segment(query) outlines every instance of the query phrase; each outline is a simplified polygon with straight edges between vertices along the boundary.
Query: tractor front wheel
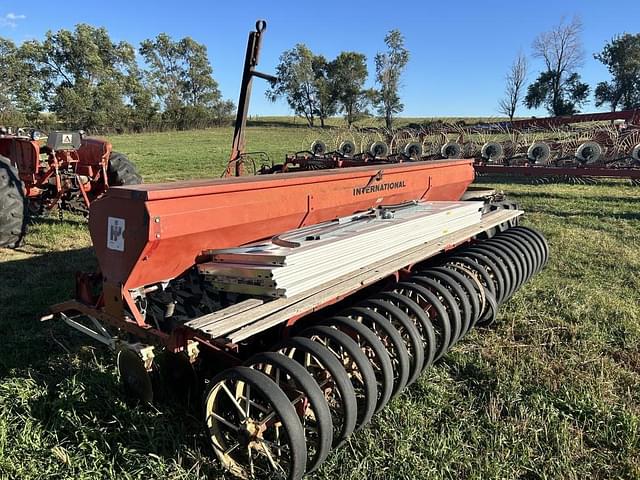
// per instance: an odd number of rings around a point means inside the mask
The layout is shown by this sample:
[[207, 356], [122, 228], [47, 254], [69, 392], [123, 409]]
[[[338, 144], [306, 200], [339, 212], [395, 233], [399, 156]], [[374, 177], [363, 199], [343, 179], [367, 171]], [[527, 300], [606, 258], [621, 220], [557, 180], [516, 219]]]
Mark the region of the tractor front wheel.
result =
[[133, 185], [142, 183], [142, 179], [135, 166], [128, 158], [126, 155], [116, 152], [112, 152], [110, 156], [108, 168], [108, 180], [110, 186], [114, 186]]
[[17, 170], [6, 157], [0, 156], [0, 247], [17, 248], [26, 232], [26, 227], [28, 218], [27, 201], [24, 195], [23, 185]]

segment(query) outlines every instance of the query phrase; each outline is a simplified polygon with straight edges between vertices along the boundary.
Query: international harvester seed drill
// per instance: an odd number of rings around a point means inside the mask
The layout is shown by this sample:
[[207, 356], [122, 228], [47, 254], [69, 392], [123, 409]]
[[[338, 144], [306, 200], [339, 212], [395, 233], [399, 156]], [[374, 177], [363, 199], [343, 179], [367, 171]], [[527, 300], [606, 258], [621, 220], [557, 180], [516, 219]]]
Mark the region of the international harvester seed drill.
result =
[[78, 273], [74, 299], [51, 307], [42, 320], [58, 319], [117, 351], [117, 365], [125, 389], [147, 403], [164, 387], [197, 400], [212, 447], [222, 465], [238, 477], [299, 479], [319, 466], [330, 452], [360, 428], [476, 326], [487, 326], [495, 320], [498, 308], [547, 263], [548, 244], [538, 231], [517, 225], [522, 212], [506, 202], [461, 200], [474, 176], [472, 160], [419, 161], [394, 159], [356, 162], [317, 171], [300, 168], [283, 174], [283, 165], [262, 166], [259, 175], [240, 177], [248, 162], [244, 151], [244, 130], [252, 77], [273, 78], [255, 71], [265, 23], [261, 20], [250, 34], [232, 154], [225, 178], [112, 188], [91, 205], [90, 231], [100, 269], [98, 273]]

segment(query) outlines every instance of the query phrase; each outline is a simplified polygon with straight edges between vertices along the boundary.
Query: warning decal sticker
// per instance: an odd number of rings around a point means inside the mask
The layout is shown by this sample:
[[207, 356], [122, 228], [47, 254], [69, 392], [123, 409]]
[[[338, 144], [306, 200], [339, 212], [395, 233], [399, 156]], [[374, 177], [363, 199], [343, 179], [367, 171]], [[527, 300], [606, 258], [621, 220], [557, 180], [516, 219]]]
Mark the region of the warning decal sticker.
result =
[[121, 218], [108, 217], [107, 240], [107, 248], [112, 250], [124, 252], [124, 242], [125, 220]]

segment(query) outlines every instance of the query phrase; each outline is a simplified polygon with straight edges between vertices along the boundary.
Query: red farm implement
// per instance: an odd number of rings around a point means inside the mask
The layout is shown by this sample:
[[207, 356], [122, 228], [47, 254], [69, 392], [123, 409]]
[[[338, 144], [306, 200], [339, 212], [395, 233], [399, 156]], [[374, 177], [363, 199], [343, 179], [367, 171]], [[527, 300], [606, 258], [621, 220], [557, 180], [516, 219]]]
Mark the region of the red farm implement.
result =
[[39, 132], [33, 131], [28, 135], [21, 129], [17, 135], [11, 134], [4, 127], [0, 133], [0, 202], [2, 206], [0, 213], [0, 247], [17, 247], [26, 232], [29, 216], [42, 214], [55, 209], [88, 215], [90, 203], [105, 193], [110, 186], [138, 184], [142, 179], [125, 155], [112, 151], [111, 144], [104, 140], [84, 137], [79, 132], [51, 132], [44, 143]]
[[549, 253], [545, 238], [535, 230], [517, 225], [522, 211], [494, 197], [469, 202], [467, 188], [474, 178], [473, 160], [458, 159], [427, 161], [374, 154], [343, 163], [341, 155], [292, 155], [281, 165], [263, 165], [259, 175], [241, 177], [249, 158], [244, 152], [244, 128], [253, 76], [269, 78], [255, 70], [265, 23], [260, 21], [249, 39], [232, 153], [226, 178], [112, 188], [91, 204], [90, 231], [100, 269], [98, 273], [78, 273], [75, 299], [51, 307], [42, 320], [58, 319], [116, 350], [118, 367], [125, 389], [149, 403], [162, 385], [200, 407], [215, 455], [230, 472], [241, 478], [283, 478], [295, 480], [312, 471], [357, 428], [361, 428], [394, 396], [417, 379], [422, 371], [443, 356], [475, 326], [492, 324], [502, 303], [545, 266]]

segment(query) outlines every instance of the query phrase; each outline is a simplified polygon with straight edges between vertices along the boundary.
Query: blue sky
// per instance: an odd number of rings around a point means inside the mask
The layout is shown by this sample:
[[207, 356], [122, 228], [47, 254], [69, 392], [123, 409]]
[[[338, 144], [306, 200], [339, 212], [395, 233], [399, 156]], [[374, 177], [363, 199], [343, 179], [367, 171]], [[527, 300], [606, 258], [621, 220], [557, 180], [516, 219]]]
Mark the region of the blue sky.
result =
[[[383, 39], [388, 29], [399, 28], [404, 33], [411, 56], [401, 93], [405, 106], [404, 116], [497, 116], [497, 102], [503, 93], [505, 73], [519, 49], [529, 56], [532, 41], [536, 34], [553, 26], [564, 16], [580, 15], [584, 25], [585, 64], [581, 72], [584, 80], [591, 85], [608, 78], [607, 70], [591, 56], [601, 49], [605, 42], [621, 32], [638, 33], [640, 28], [640, 0], [618, 0], [614, 2], [599, 0], [476, 1], [458, 0], [454, 2], [409, 0], [380, 2], [324, 0], [319, 2], [250, 0], [232, 1], [190, 1], [114, 0], [97, 2], [69, 0], [58, 2], [33, 0], [29, 2], [0, 0], [0, 36], [8, 37], [19, 43], [26, 39], [41, 38], [47, 30], [68, 29], [81, 22], [106, 27], [114, 40], [126, 40], [134, 45], [163, 31], [175, 38], [190, 36], [207, 46], [215, 76], [225, 97], [237, 101], [239, 85], [247, 34], [258, 18], [266, 19], [269, 27], [264, 39], [260, 70], [273, 72], [280, 53], [299, 42], [307, 44], [313, 51], [332, 58], [342, 50], [354, 50], [367, 54], [370, 74], [369, 83], [373, 85], [373, 56], [384, 48]], [[251, 114], [268, 115], [290, 114], [285, 101], [272, 104], [264, 98], [265, 83], [257, 79], [251, 109]], [[539, 61], [530, 59], [530, 82], [540, 66]], [[542, 114], [520, 107], [519, 115]], [[584, 110], [596, 110], [591, 103]]]

